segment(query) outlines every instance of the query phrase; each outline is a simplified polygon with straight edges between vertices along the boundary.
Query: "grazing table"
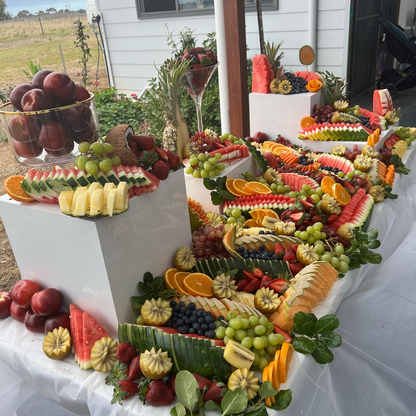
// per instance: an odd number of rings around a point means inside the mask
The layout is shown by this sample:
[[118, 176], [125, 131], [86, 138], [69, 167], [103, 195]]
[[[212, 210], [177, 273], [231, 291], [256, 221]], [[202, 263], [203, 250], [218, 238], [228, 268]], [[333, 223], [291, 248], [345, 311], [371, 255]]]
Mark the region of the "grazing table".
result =
[[[392, 190], [400, 196], [397, 200], [387, 200], [374, 207], [369, 228], [377, 227], [382, 245], [377, 251], [384, 256], [382, 265], [367, 265], [358, 270], [349, 272], [335, 284], [328, 297], [313, 312], [318, 316], [336, 311], [340, 321], [339, 331], [344, 341], [341, 348], [334, 350], [335, 360], [331, 365], [319, 365], [310, 357], [295, 353], [292, 362], [288, 382], [282, 385], [282, 389], [292, 388], [293, 400], [288, 409], [279, 413], [284, 416], [289, 415], [329, 416], [362, 415], [403, 416], [416, 414], [416, 331], [414, 323], [416, 319], [416, 286], [414, 282], [416, 271], [414, 251], [416, 246], [416, 185], [415, 181], [416, 163], [413, 159], [415, 146], [405, 156], [403, 160], [412, 171], [408, 177], [398, 176]], [[104, 384], [105, 375], [92, 371], [81, 371], [70, 356], [59, 362], [48, 359], [41, 350], [43, 335], [27, 332], [21, 323], [8, 318], [0, 322], [0, 398], [2, 414], [10, 416], [36, 391], [78, 415], [148, 415], [169, 416], [171, 407], [157, 408], [145, 406], [137, 399], [125, 401], [124, 406], [110, 405], [112, 390]]]

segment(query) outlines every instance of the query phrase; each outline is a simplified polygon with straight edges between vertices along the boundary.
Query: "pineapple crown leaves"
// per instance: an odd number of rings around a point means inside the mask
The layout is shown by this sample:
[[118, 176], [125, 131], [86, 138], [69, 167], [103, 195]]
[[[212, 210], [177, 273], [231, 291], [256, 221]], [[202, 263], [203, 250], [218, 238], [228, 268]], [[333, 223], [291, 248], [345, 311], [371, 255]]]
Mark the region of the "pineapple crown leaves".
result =
[[142, 164], [145, 169], [147, 169], [151, 167], [159, 158], [158, 154], [146, 151], [144, 151], [142, 157], [139, 158], [140, 163]]
[[167, 299], [177, 296], [175, 289], [165, 289], [164, 278], [163, 276], [154, 277], [150, 272], [146, 272], [143, 276], [143, 282], [139, 281], [137, 286], [137, 290], [144, 295], [139, 296], [135, 296], [131, 297], [131, 304], [134, 309], [139, 309], [144, 304], [146, 300], [161, 298], [166, 300]]
[[280, 66], [280, 62], [284, 55], [282, 51], [279, 55], [279, 50], [283, 43], [284, 43], [284, 39], [278, 44], [277, 45], [273, 42], [267, 41], [268, 42], [263, 42], [264, 50], [265, 54], [267, 57], [273, 70], [277, 71]]

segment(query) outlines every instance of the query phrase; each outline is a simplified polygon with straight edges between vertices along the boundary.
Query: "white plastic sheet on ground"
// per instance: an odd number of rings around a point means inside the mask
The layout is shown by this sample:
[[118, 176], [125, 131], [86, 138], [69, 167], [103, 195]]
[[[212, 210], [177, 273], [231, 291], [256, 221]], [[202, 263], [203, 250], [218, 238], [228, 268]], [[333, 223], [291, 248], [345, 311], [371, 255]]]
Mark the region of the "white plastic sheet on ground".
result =
[[[292, 405], [279, 415], [338, 416], [396, 416], [416, 415], [416, 208], [416, 164], [410, 159], [406, 164], [413, 170], [408, 178], [401, 176], [395, 181], [394, 192], [399, 194], [399, 199], [386, 201], [375, 206], [369, 228], [377, 227], [382, 245], [378, 251], [384, 256], [382, 266], [367, 265], [358, 270], [348, 273], [345, 278], [337, 282], [327, 298], [313, 311], [318, 315], [337, 312], [340, 322], [339, 332], [343, 338], [343, 346], [333, 350], [336, 359], [329, 365], [319, 365], [310, 357], [295, 353], [291, 366], [288, 383], [282, 385], [281, 389], [291, 388], [293, 393]], [[1, 415], [13, 416], [20, 405], [36, 391], [78, 415], [148, 415], [169, 416], [171, 407], [157, 408], [145, 406], [137, 399], [130, 399], [122, 405], [110, 405], [112, 390], [104, 384], [105, 375], [96, 372], [80, 370], [71, 357], [59, 362], [48, 359], [41, 350], [43, 335], [28, 333], [21, 324], [10, 318], [0, 322], [0, 391]], [[269, 414], [276, 413], [269, 409]]]

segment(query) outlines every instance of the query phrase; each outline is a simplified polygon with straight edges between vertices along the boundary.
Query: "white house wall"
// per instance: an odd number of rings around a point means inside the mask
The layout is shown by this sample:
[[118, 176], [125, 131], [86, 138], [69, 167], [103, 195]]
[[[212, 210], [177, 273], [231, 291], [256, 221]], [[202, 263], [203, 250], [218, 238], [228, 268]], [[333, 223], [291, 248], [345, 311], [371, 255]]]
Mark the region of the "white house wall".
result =
[[[148, 80], [156, 75], [153, 63], [159, 65], [172, 54], [167, 44], [167, 35], [165, 24], [168, 24], [169, 30], [175, 34], [174, 38], [179, 39], [178, 32], [186, 27], [193, 29], [199, 45], [206, 38], [206, 34], [215, 30], [214, 15], [149, 19], [138, 20], [135, 0], [96, 0], [98, 8], [103, 17], [107, 37], [109, 57], [111, 62], [116, 89], [127, 94], [139, 92], [148, 84]], [[349, 7], [349, 0], [318, 0], [317, 70], [328, 70], [339, 76], [346, 76], [347, 62]], [[299, 64], [298, 54], [299, 48], [308, 43], [308, 0], [279, 0], [279, 11], [263, 11], [263, 23], [266, 40], [277, 42], [285, 40], [282, 49], [285, 54], [282, 62], [286, 69], [296, 71], [306, 69]], [[246, 13], [246, 32], [249, 58], [260, 53], [256, 12]]]

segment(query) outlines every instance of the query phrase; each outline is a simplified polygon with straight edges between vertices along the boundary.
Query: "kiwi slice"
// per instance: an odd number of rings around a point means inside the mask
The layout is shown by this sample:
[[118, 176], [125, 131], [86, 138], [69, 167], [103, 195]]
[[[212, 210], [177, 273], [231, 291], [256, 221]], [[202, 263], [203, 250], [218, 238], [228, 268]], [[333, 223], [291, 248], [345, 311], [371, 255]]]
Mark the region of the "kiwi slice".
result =
[[263, 287], [256, 292], [254, 299], [254, 304], [257, 310], [263, 313], [270, 314], [276, 311], [279, 306], [281, 302], [279, 298], [278, 294], [269, 288]]
[[42, 346], [44, 352], [48, 358], [56, 360], [60, 360], [67, 356], [70, 350], [71, 346], [71, 337], [68, 329], [61, 327], [55, 328], [52, 332], [48, 332], [44, 339]]
[[231, 374], [228, 381], [228, 390], [234, 390], [237, 388], [242, 388], [247, 394], [248, 400], [252, 400], [256, 395], [260, 387], [258, 378], [255, 375], [253, 371], [251, 371], [247, 368], [241, 368], [243, 369], [238, 369]]
[[109, 337], [104, 337], [97, 341], [96, 341], [91, 351], [91, 359], [92, 365], [95, 370], [99, 372], [107, 372], [111, 371], [117, 358], [116, 351], [117, 353], [118, 343], [113, 338]]

